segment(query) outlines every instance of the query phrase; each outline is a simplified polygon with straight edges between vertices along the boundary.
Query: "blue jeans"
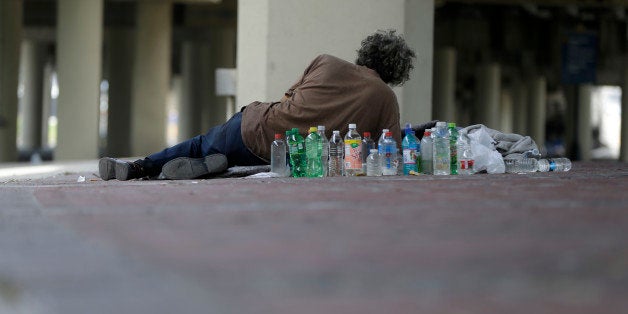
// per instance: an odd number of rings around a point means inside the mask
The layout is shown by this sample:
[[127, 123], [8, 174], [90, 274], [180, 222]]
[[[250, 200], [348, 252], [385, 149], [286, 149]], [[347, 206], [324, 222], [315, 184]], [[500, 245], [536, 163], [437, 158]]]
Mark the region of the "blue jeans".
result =
[[156, 153], [150, 155], [143, 160], [138, 161], [144, 168], [148, 175], [155, 176], [159, 174], [163, 165], [169, 161], [178, 157], [183, 157], [200, 158], [212, 154], [219, 153], [227, 156], [229, 167], [236, 166], [241, 166], [264, 165], [268, 163], [250, 152], [243, 142], [241, 134], [241, 127], [242, 113], [238, 112], [224, 124], [211, 128], [206, 134], [197, 136]]

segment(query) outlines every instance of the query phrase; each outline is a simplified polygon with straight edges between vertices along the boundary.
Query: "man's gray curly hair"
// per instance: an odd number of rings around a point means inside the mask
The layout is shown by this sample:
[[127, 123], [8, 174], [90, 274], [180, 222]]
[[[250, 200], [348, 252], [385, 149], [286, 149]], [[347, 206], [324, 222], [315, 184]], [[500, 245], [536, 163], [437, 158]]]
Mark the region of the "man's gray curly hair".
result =
[[357, 51], [358, 55], [356, 62], [357, 65], [365, 66], [376, 71], [384, 82], [393, 86], [403, 85], [409, 78], [409, 73], [414, 68], [412, 64], [412, 58], [416, 57], [415, 53], [412, 49], [408, 47], [402, 36], [396, 34], [395, 30], [380, 30], [364, 39], [361, 43], [361, 48]]

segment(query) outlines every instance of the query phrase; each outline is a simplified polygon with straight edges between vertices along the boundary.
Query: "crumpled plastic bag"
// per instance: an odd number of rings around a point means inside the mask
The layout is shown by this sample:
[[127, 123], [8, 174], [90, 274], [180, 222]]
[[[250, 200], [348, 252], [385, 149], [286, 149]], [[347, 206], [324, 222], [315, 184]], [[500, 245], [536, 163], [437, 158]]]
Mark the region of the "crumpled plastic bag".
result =
[[470, 140], [470, 144], [474, 160], [473, 168], [475, 173], [485, 171], [490, 174], [505, 173], [505, 165], [501, 154], [495, 149], [495, 142], [484, 126], [483, 126], [467, 135]]

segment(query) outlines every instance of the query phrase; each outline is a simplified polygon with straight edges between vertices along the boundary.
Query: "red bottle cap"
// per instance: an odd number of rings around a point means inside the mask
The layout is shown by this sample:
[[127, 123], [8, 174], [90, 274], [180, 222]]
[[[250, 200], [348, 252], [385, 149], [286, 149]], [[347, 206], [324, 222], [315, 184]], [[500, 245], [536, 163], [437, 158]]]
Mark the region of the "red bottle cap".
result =
[[365, 137], [371, 137], [371, 133], [369, 132], [364, 132], [363, 135]]
[[386, 132], [385, 136], [388, 137], [392, 137], [392, 132]]
[[275, 134], [274, 138], [277, 139], [282, 139], [282, 134], [276, 133], [278, 134]]

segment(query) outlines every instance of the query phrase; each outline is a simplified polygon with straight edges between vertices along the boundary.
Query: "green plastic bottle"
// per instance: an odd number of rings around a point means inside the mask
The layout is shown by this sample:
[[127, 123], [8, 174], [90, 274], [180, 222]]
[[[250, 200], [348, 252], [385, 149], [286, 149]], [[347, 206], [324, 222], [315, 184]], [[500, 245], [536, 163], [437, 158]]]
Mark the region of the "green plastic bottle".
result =
[[458, 169], [457, 148], [458, 132], [455, 123], [451, 122], [448, 125], [448, 129], [450, 145], [450, 175], [458, 175]]

